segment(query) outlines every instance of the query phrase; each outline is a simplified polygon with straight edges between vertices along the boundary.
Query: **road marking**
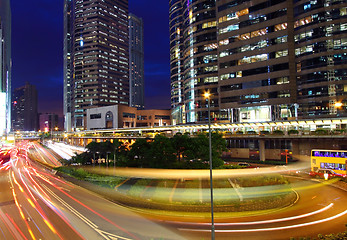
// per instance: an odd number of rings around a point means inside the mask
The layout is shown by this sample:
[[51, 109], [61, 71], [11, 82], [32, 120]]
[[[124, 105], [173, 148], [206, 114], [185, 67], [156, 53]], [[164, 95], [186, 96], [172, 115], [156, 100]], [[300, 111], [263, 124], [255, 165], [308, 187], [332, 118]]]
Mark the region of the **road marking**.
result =
[[116, 186], [115, 187], [116, 191], [118, 187], [119, 187], [129, 180], [131, 178], [128, 178]]
[[229, 177], [228, 180], [230, 184], [234, 189], [238, 196], [241, 202], [242, 200], [243, 202], [243, 197], [239, 190], [240, 188], [241, 187], [237, 184], [232, 182], [232, 181]]
[[171, 204], [173, 196], [175, 191], [178, 184], [178, 181], [180, 180], [177, 179], [174, 185], [170, 194], [169, 201]]
[[63, 205], [68, 209], [80, 219], [84, 222], [90, 227], [104, 238], [108, 240], [117, 239], [127, 240], [131, 240], [131, 239], [116, 235], [102, 230], [95, 224], [93, 222], [83, 215], [70, 205], [61, 198], [50, 189], [47, 186], [43, 185], [44, 188], [55, 198]]

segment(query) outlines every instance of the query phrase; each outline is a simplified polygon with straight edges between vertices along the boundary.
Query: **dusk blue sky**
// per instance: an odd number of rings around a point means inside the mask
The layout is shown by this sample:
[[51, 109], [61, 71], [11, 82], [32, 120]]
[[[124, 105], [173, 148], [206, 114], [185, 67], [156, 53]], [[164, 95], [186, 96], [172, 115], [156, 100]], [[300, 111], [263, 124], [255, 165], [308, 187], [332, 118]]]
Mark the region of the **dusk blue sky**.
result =
[[[63, 101], [63, 0], [11, 0], [12, 16], [12, 60], [13, 64], [12, 73], [12, 89], [22, 86], [27, 81], [37, 87], [39, 96], [39, 112], [55, 112], [62, 115]], [[170, 82], [169, 49], [168, 8], [168, 0], [129, 0], [129, 11], [142, 18], [144, 22], [145, 66], [145, 102], [146, 108], [153, 108], [170, 109]]]

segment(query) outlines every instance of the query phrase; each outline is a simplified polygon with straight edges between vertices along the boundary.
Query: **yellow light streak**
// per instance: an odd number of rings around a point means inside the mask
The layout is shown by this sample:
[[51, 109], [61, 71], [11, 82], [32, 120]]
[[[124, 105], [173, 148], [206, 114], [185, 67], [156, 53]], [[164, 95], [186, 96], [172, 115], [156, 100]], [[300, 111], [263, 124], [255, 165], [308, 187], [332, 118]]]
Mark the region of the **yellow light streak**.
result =
[[56, 234], [57, 233], [54, 227], [45, 219], [44, 220], [44, 221], [49, 228], [50, 228], [52, 232]]

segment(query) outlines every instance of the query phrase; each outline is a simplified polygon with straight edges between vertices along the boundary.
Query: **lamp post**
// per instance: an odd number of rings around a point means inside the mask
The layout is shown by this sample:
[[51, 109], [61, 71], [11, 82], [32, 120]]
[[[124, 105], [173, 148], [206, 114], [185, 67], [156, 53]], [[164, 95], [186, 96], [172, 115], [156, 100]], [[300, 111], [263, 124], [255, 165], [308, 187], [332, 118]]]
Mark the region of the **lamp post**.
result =
[[109, 161], [109, 154], [112, 152], [107, 152], [107, 156], [106, 163], [108, 169]]
[[215, 233], [214, 218], [213, 199], [213, 187], [212, 168], [212, 151], [211, 132], [211, 127], [210, 108], [210, 98], [211, 94], [209, 92], [206, 92], [205, 91], [204, 96], [208, 103], [208, 119], [209, 137], [209, 156], [210, 174], [210, 188], [211, 206], [211, 239], [214, 240], [215, 238]]

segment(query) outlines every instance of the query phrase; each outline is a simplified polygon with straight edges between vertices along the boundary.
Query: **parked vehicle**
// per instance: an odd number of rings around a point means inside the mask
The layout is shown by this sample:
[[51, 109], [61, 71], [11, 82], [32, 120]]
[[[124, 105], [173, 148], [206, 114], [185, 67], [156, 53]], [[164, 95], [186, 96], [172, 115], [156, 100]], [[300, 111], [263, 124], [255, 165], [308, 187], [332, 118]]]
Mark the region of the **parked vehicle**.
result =
[[316, 171], [311, 171], [309, 174], [310, 176], [320, 178], [325, 178], [330, 179], [334, 177], [341, 177], [346, 178], [347, 175], [346, 174], [342, 174], [334, 172], [332, 169], [319, 169]]

